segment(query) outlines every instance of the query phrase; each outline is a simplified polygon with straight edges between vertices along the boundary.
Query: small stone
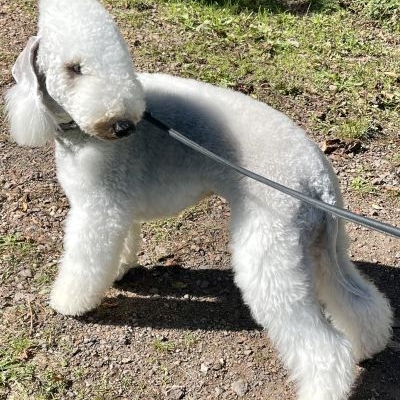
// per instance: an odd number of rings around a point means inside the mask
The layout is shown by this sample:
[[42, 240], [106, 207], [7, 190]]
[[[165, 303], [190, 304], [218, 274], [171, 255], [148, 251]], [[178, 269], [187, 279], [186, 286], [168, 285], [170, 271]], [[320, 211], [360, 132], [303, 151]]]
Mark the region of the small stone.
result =
[[326, 154], [330, 154], [339, 149], [343, 144], [340, 139], [329, 139], [325, 141], [324, 141], [321, 146], [321, 150]]
[[378, 177], [379, 178], [375, 178], [371, 181], [372, 185], [378, 186], [376, 185], [382, 185], [384, 184], [384, 180], [383, 179]]
[[87, 387], [89, 387], [93, 384], [93, 380], [89, 378], [89, 380], [88, 378], [85, 382], [85, 386]]
[[166, 390], [166, 394], [168, 399], [175, 400], [179, 400], [184, 398], [186, 389], [185, 388], [185, 387], [174, 385], [172, 387]]
[[250, 350], [245, 350], [244, 353], [247, 357], [248, 356], [252, 354], [253, 352], [253, 351], [249, 349]]
[[224, 359], [220, 359], [213, 363], [213, 367], [212, 365], [213, 370], [217, 371], [221, 369], [223, 369], [221, 368], [225, 365], [225, 361]]
[[25, 269], [23, 270], [18, 274], [23, 277], [30, 278], [32, 277], [32, 271], [29, 269]]
[[203, 374], [206, 375], [209, 369], [209, 368], [206, 364], [202, 363], [200, 369]]
[[76, 348], [71, 352], [71, 356], [75, 356], [76, 355], [80, 352], [81, 352], [81, 349], [80, 348]]
[[243, 397], [248, 391], [248, 383], [241, 379], [232, 383], [231, 386], [232, 391], [236, 393], [238, 396], [239, 397]]

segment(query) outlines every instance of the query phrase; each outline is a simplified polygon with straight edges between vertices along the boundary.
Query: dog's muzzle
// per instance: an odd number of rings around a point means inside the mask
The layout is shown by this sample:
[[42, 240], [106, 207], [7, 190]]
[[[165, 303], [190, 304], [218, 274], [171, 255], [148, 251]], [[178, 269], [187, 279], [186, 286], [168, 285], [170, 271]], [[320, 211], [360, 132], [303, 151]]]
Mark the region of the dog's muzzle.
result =
[[[99, 133], [97, 137], [104, 140], [113, 140], [122, 138], [126, 137], [130, 135], [136, 131], [136, 126], [132, 121], [128, 120], [120, 120], [111, 125], [103, 122], [97, 125], [96, 129]], [[59, 124], [60, 131], [65, 132], [76, 130], [80, 130], [80, 128], [75, 121], [71, 120], [70, 122], [64, 123]]]
[[116, 137], [121, 138], [128, 136], [133, 133], [135, 132], [136, 128], [134, 123], [129, 120], [121, 120], [116, 122], [113, 126], [114, 134], [115, 132]]

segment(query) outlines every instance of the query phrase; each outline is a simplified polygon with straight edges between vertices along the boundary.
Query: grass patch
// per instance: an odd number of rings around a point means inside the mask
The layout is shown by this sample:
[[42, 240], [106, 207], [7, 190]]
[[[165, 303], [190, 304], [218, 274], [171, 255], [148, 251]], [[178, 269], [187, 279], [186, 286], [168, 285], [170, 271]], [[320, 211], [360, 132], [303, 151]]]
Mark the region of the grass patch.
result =
[[32, 345], [32, 340], [25, 338], [17, 338], [9, 341], [6, 346], [0, 348], [0, 387], [5, 387], [13, 385], [23, 385], [24, 382], [32, 380], [34, 375], [35, 367], [31, 362], [27, 361], [29, 358], [29, 352]]
[[357, 192], [361, 194], [372, 194], [376, 192], [376, 188], [372, 185], [366, 180], [362, 177], [359, 176], [352, 179], [350, 183], [350, 186], [352, 190]]
[[0, 236], [0, 250], [3, 251], [16, 251], [22, 254], [26, 254], [30, 252], [34, 249], [33, 245], [29, 242], [25, 240], [20, 238], [19, 235], [7, 235], [3, 237]]
[[210, 204], [208, 199], [207, 199], [194, 206], [188, 208], [183, 211], [175, 217], [168, 218], [151, 222], [144, 224], [145, 227], [144, 232], [151, 231], [152, 240], [154, 240], [155, 244], [164, 243], [169, 241], [174, 238], [176, 231], [179, 231], [184, 222], [191, 221], [196, 221], [200, 217], [206, 213], [207, 213], [210, 208]]
[[53, 360], [50, 365], [43, 365], [40, 359], [36, 359], [35, 354], [40, 353], [41, 341], [31, 339], [26, 336], [19, 337], [10, 337], [7, 339], [3, 337], [4, 344], [0, 348], [0, 398], [3, 393], [13, 393], [7, 398], [14, 399], [24, 399], [49, 400], [61, 398], [71, 383], [66, 377], [65, 369], [66, 365], [65, 360]]
[[33, 268], [37, 266], [38, 256], [36, 253], [36, 249], [34, 245], [25, 239], [21, 239], [18, 235], [9, 235], [5, 236], [0, 236], [0, 264], [1, 268], [0, 275], [0, 284], [4, 284], [12, 280], [15, 274], [22, 264], [29, 265]]
[[[310, 4], [310, 2], [285, 2], [264, 2], [236, 1], [231, 2], [182, 0], [146, 1], [131, 0], [123, 2], [129, 9], [128, 13], [119, 15], [129, 28], [130, 35], [144, 31], [143, 24], [152, 24], [152, 34], [159, 40], [149, 40], [135, 47], [135, 53], [149, 71], [159, 70], [197, 79], [244, 92], [273, 106], [304, 122], [309, 130], [344, 138], [353, 137], [366, 137], [365, 132], [371, 124], [382, 127], [381, 132], [386, 135], [396, 135], [400, 129], [400, 51], [394, 35], [388, 31], [380, 33], [369, 9], [377, 9], [373, 1], [361, 3], [356, 7], [351, 3], [338, 6], [338, 2], [312, 2], [314, 8], [305, 13], [287, 12], [289, 4]], [[327, 116], [322, 120], [317, 117], [322, 113]]]
[[17, 1], [9, 2], [8, 5], [13, 11], [13, 12], [17, 12], [30, 16], [36, 16], [37, 12], [37, 3], [39, 3], [35, 0], [15, 0]]
[[385, 26], [396, 31], [400, 32], [400, 4], [398, 0], [369, 0], [366, 5], [368, 14], [370, 17], [375, 19], [381, 22]]
[[58, 397], [63, 394], [66, 388], [70, 383], [66, 380], [64, 376], [56, 370], [50, 369], [51, 370], [46, 370], [40, 380], [41, 386], [40, 390], [41, 394], [40, 395], [43, 400], [60, 398]]
[[167, 340], [163, 340], [157, 339], [153, 341], [152, 345], [155, 351], [156, 350], [158, 352], [171, 352], [175, 350], [175, 344]]
[[397, 154], [394, 154], [391, 161], [394, 166], [400, 166], [400, 153], [395, 153]]
[[36, 11], [37, 6], [36, 5], [37, 2], [34, 0], [21, 0], [18, 2], [20, 7], [25, 11], [30, 14], [34, 14]]
[[380, 131], [379, 126], [376, 126], [371, 122], [365, 119], [356, 120], [350, 119], [345, 119], [337, 128], [337, 136], [347, 139], [363, 139], [372, 138], [376, 135], [378, 135]]
[[199, 341], [199, 339], [192, 333], [185, 333], [182, 339], [182, 343], [185, 350], [188, 351], [192, 349]]

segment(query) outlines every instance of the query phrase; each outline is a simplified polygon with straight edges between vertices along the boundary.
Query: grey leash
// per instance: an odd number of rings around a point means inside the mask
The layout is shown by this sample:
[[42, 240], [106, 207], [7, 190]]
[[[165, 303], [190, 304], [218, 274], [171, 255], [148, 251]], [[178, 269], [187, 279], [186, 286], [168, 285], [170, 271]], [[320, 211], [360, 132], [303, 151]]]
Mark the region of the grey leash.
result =
[[187, 138], [177, 131], [169, 127], [162, 122], [152, 116], [150, 112], [145, 112], [143, 118], [160, 129], [167, 132], [171, 137], [175, 139], [196, 151], [212, 159], [217, 162], [234, 170], [248, 177], [264, 184], [295, 198], [312, 205], [315, 207], [349, 221], [395, 237], [400, 238], [400, 229], [394, 226], [380, 222], [370, 218], [362, 216], [341, 208], [334, 206], [313, 198], [307, 196], [299, 192], [259, 175], [235, 164], [223, 158], [204, 148], [198, 144]]

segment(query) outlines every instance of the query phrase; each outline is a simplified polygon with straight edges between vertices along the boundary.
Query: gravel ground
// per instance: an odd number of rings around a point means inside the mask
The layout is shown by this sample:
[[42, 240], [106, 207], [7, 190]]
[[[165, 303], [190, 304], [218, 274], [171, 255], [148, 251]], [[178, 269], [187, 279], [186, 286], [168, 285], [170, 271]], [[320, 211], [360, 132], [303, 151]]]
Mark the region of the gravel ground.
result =
[[[0, 357], [0, 399], [238, 399], [294, 400], [294, 390], [268, 339], [254, 322], [233, 283], [227, 241], [228, 204], [221, 198], [213, 197], [173, 219], [144, 226], [140, 267], [134, 269], [118, 284], [109, 290], [102, 304], [93, 312], [80, 318], [68, 318], [55, 314], [47, 305], [47, 297], [62, 249], [62, 229], [68, 205], [55, 177], [52, 146], [39, 149], [20, 148], [7, 141], [7, 126], [2, 119], [0, 135]], [[329, 156], [340, 178], [346, 201], [350, 209], [396, 225], [400, 220], [399, 188], [400, 166], [390, 161], [399, 153], [400, 142], [398, 138], [382, 138], [353, 147], [338, 146]], [[350, 224], [348, 230], [352, 240], [351, 256], [360, 269], [371, 278], [390, 299], [399, 319], [400, 250], [398, 240]], [[392, 345], [388, 349], [358, 367], [359, 378], [351, 400], [400, 400], [400, 326], [396, 321]], [[10, 66], [27, 39], [35, 30], [35, 16], [31, 11], [0, 0], [1, 58], [0, 64], [2, 92], [11, 84]], [[373, 184], [373, 193], [359, 193], [350, 183], [361, 174]], [[313, 137], [322, 147], [326, 144], [322, 137]]]

